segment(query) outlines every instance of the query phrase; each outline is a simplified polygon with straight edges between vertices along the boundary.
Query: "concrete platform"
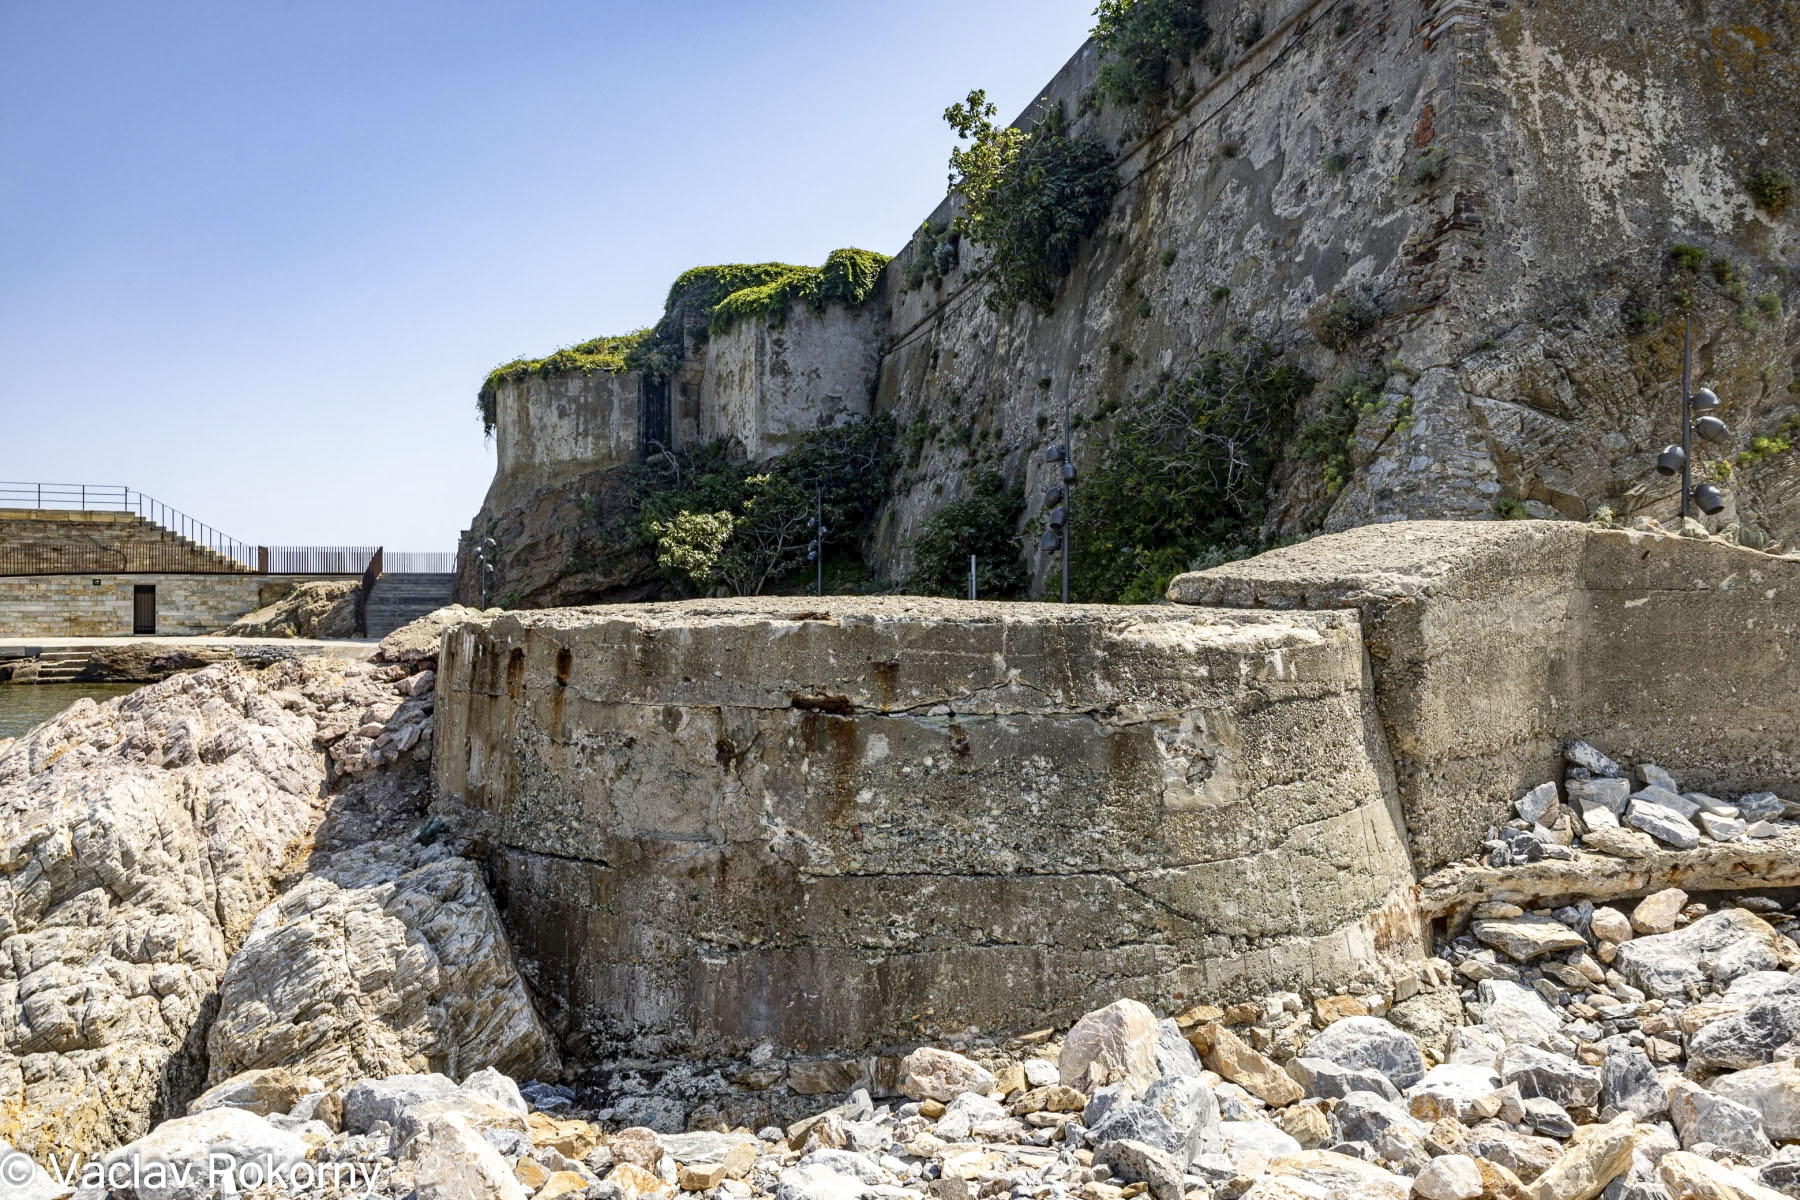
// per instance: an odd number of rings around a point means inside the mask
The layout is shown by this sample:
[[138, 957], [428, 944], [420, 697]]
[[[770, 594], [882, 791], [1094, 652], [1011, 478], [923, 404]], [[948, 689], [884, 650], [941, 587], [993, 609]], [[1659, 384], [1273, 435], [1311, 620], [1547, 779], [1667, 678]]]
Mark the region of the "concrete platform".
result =
[[325, 640], [282, 638], [239, 638], [208, 636], [111, 636], [103, 637], [0, 637], [0, 683], [29, 684], [104, 682], [153, 682], [173, 674], [230, 659], [261, 665], [289, 658], [331, 655], [363, 661], [373, 656], [379, 643], [373, 640]]

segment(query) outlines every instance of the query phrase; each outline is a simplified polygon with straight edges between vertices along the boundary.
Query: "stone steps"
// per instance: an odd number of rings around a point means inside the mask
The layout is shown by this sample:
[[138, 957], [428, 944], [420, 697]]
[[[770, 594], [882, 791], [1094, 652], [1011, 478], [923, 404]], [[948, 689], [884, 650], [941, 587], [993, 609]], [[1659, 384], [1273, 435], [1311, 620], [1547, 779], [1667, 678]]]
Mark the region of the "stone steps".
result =
[[394, 630], [451, 602], [454, 589], [454, 575], [447, 573], [437, 574], [392, 573], [381, 575], [370, 594], [366, 609], [368, 634], [372, 638], [381, 638]]
[[36, 682], [40, 684], [69, 683], [78, 681], [89, 663], [90, 655], [87, 650], [47, 650], [39, 655]]

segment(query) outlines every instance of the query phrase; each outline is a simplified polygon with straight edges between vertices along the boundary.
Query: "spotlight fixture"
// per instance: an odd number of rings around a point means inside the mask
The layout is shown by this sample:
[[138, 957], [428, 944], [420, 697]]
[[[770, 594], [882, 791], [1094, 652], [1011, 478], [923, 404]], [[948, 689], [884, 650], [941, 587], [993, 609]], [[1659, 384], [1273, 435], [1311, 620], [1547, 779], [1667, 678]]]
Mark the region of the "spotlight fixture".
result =
[[1656, 457], [1655, 470], [1662, 476], [1681, 475], [1681, 518], [1685, 521], [1690, 515], [1690, 508], [1696, 506], [1708, 517], [1723, 511], [1726, 499], [1721, 489], [1712, 483], [1694, 484], [1692, 438], [1696, 434], [1704, 441], [1715, 444], [1728, 444], [1733, 438], [1729, 425], [1713, 413], [1722, 407], [1723, 401], [1711, 387], [1693, 388], [1692, 383], [1692, 342], [1691, 317], [1684, 317], [1683, 358], [1681, 387], [1682, 409], [1681, 419], [1682, 441], [1666, 446]]

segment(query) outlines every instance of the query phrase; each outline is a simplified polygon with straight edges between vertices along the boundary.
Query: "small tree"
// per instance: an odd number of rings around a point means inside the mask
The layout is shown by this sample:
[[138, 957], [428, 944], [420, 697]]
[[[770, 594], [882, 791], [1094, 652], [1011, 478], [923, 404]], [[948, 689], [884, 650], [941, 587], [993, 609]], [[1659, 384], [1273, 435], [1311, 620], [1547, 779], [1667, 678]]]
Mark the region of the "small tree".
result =
[[954, 230], [990, 253], [980, 272], [991, 283], [985, 302], [995, 310], [1009, 309], [1024, 301], [1048, 314], [1054, 305], [1056, 286], [1071, 271], [1082, 240], [1093, 233], [1108, 211], [1118, 186], [1112, 153], [1097, 138], [1070, 138], [1062, 105], [1041, 101], [1036, 120], [1028, 130], [994, 124], [996, 108], [981, 90], [973, 90], [963, 102], [948, 107], [944, 118], [969, 146], [953, 149], [950, 160], [952, 190], [964, 198], [963, 212], [955, 219]]

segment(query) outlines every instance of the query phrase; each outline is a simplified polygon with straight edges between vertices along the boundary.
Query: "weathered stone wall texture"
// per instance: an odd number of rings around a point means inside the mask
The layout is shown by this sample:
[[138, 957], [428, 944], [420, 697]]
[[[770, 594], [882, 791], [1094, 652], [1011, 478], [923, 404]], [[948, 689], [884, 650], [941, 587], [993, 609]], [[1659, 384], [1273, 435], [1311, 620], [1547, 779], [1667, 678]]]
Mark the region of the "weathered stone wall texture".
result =
[[225, 574], [116, 574], [104, 575], [0, 576], [0, 637], [130, 636], [134, 630], [134, 586], [150, 585], [156, 588], [156, 634], [189, 636], [214, 633], [248, 613], [287, 596], [298, 584], [342, 576]]
[[1119, 993], [1176, 1000], [1346, 979], [1381, 953], [1411, 948], [1398, 900], [1412, 878], [1355, 614], [1200, 614], [1175, 608], [1091, 609], [905, 600], [828, 601], [806, 612], [715, 602], [515, 614], [451, 630], [442, 653], [434, 769], [440, 789], [459, 797], [487, 837], [515, 939], [573, 1046], [718, 1053], [758, 1043], [843, 1049], [905, 1042], [968, 1026], [1017, 1027], [1067, 1020]]
[[1562, 742], [1579, 737], [1624, 760], [1662, 763], [1693, 789], [1731, 795], [1788, 787], [1800, 771], [1800, 669], [1791, 650], [1800, 631], [1800, 562], [1711, 541], [1600, 529], [1573, 522], [1466, 523], [1430, 521], [1364, 527], [1177, 579], [1169, 595], [1176, 602], [1244, 609], [1359, 610], [1415, 863], [1423, 872], [1477, 851], [1487, 828], [1508, 818], [1510, 800], [1560, 773]]

